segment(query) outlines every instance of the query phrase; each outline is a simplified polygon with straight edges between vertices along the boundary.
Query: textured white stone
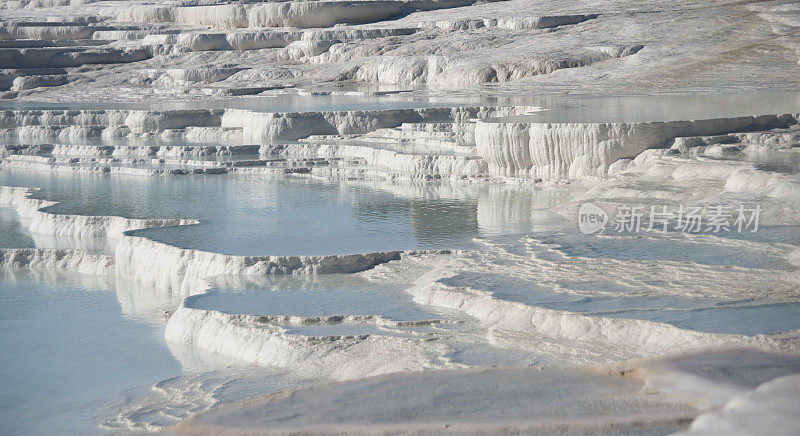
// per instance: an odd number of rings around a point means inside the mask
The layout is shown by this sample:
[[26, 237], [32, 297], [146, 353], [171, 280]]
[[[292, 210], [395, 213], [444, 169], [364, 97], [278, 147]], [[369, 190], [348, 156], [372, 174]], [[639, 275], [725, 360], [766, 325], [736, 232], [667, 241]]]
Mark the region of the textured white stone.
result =
[[797, 117], [792, 115], [724, 118], [704, 120], [637, 123], [548, 123], [517, 121], [479, 121], [475, 132], [478, 155], [487, 161], [490, 173], [501, 175], [558, 178], [562, 177], [575, 178], [606, 175], [610, 165], [621, 159], [631, 159], [648, 149], [665, 147], [670, 140], [678, 137], [715, 135], [734, 132], [745, 129], [763, 130], [775, 127], [782, 127], [797, 123]]

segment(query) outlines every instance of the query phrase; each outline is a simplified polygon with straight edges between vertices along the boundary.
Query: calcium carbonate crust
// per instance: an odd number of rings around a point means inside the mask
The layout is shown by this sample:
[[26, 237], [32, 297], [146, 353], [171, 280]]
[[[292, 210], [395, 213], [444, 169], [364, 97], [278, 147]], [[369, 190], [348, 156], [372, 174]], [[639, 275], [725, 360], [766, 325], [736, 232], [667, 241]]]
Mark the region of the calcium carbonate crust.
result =
[[[615, 175], [664, 153], [697, 155], [707, 151], [710, 157], [721, 143], [753, 143], [760, 132], [766, 142], [784, 140], [772, 131], [796, 132], [797, 114], [770, 115], [683, 121], [622, 123], [542, 123], [521, 115], [537, 108], [523, 107], [462, 107], [373, 111], [334, 111], [291, 113], [263, 113], [240, 110], [161, 111], [5, 111], [0, 118], [3, 134], [21, 141], [53, 138], [74, 143], [88, 137], [115, 138], [159, 137], [166, 142], [162, 145], [85, 146], [78, 143], [4, 146], [2, 165], [33, 169], [159, 175], [230, 173], [314, 173], [331, 177], [353, 177], [380, 174], [385, 178], [458, 178], [577, 179]], [[172, 146], [167, 143], [173, 138], [250, 141], [263, 145]], [[195, 156], [233, 156], [258, 153], [261, 158], [233, 163], [196, 162]], [[149, 164], [179, 168], [131, 168], [151, 157]], [[50, 159], [22, 155], [50, 155]]]
[[[82, 251], [29, 249], [4, 249], [3, 262], [10, 266], [35, 268], [41, 265], [53, 265], [65, 268], [74, 267], [84, 271], [97, 271], [106, 275], [112, 267], [115, 274], [131, 278], [140, 283], [157, 287], [165, 291], [188, 295], [204, 291], [207, 287], [206, 279], [223, 274], [258, 276], [288, 274], [352, 273], [365, 270], [378, 264], [402, 258], [403, 251], [317, 256], [236, 256], [178, 247], [129, 234], [134, 230], [199, 224], [195, 219], [134, 219], [115, 216], [91, 216], [50, 213], [42, 210], [56, 202], [30, 198], [32, 190], [27, 188], [0, 187], [0, 205], [14, 207], [23, 222], [31, 232], [47, 235], [81, 238], [108, 238], [117, 240], [114, 257], [87, 254]], [[98, 259], [107, 263], [103, 268], [97, 267]]]

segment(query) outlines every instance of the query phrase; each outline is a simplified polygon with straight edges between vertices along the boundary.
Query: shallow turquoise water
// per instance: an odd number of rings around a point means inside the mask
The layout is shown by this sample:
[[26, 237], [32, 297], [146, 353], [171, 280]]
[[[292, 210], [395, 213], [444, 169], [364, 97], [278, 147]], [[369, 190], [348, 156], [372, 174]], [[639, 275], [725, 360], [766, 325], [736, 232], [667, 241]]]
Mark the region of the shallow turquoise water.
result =
[[254, 315], [285, 315], [306, 317], [348, 315], [379, 315], [385, 318], [400, 321], [410, 321], [440, 319], [441, 315], [427, 310], [413, 302], [411, 296], [400, 287], [371, 282], [357, 276], [339, 275], [322, 275], [309, 279], [302, 277], [287, 277], [280, 280], [266, 280], [260, 285], [246, 286], [251, 289], [233, 291], [215, 290], [205, 294], [188, 297], [184, 304], [191, 308], [214, 310], [235, 314], [243, 313]]
[[[116, 215], [134, 218], [193, 218], [201, 220], [201, 225], [136, 231], [140, 235], [177, 246], [238, 255], [321, 255], [416, 249], [462, 248], [471, 246], [472, 238], [505, 233], [524, 233], [531, 229], [529, 214], [519, 219], [512, 217], [502, 222], [484, 219], [479, 209], [493, 206], [495, 198], [487, 188], [469, 189], [448, 198], [448, 193], [457, 192], [436, 185], [380, 184], [360, 182], [327, 182], [298, 178], [266, 179], [262, 177], [230, 176], [137, 177], [133, 176], [33, 173], [0, 170], [0, 185], [21, 186], [42, 188], [33, 197], [63, 202], [46, 210], [56, 213], [91, 215]], [[558, 200], [536, 191], [510, 190], [505, 201], [530, 206], [532, 201], [541, 201], [543, 206]]]
[[44, 273], [38, 274], [0, 270], [0, 331], [0, 386], [0, 434], [87, 434], [99, 432], [97, 424], [110, 417], [111, 405], [124, 399], [126, 390], [146, 389], [159, 380], [182, 374], [182, 365], [171, 353], [163, 337], [163, 321], [156, 318], [153, 312], [148, 318], [123, 314], [112, 285], [102, 279], [65, 274]]
[[32, 248], [36, 246], [35, 242], [24, 226], [20, 222], [15, 209], [6, 207], [0, 207], [0, 247], [7, 248]]

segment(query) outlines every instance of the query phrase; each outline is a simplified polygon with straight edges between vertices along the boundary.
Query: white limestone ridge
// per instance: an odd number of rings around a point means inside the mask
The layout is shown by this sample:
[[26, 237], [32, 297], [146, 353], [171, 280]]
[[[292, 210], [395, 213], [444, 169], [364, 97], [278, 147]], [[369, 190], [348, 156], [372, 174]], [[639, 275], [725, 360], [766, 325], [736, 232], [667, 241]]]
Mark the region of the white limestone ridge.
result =
[[408, 1], [389, 0], [375, 1], [349, 1], [321, 1], [313, 2], [295, 1], [261, 4], [194, 6], [132, 6], [119, 9], [117, 17], [120, 22], [160, 22], [214, 27], [224, 29], [256, 27], [295, 27], [299, 28], [330, 27], [340, 23], [359, 23], [381, 21], [418, 9], [429, 9], [450, 8], [474, 4], [477, 0], [440, 0], [429, 2], [412, 0]]
[[756, 169], [743, 168], [735, 171], [731, 175], [726, 181], [725, 186], [725, 190], [729, 192], [754, 194], [763, 196], [772, 199], [776, 198], [780, 199], [797, 200], [800, 196], [800, 180], [796, 177], [790, 175], [774, 173], [766, 171], [760, 171]]
[[594, 176], [606, 176], [610, 165], [621, 159], [632, 159], [647, 149], [668, 147], [670, 141], [680, 137], [719, 135], [745, 130], [766, 130], [797, 125], [798, 115], [787, 114], [686, 121], [647, 122], [635, 123], [544, 123], [521, 120], [517, 121], [487, 120], [478, 122], [475, 135], [478, 155], [487, 161], [490, 173], [499, 175], [528, 176], [547, 178]]
[[[495, 347], [531, 352], [540, 357], [552, 355], [560, 365], [603, 362], [703, 350], [754, 347], [766, 350], [782, 350], [781, 335], [746, 335], [709, 333], [686, 329], [664, 323], [640, 319], [615, 318], [550, 309], [494, 298], [490, 292], [446, 284], [449, 270], [435, 268], [430, 272], [421, 276], [406, 290], [416, 303], [448, 312], [459, 312], [476, 320], [485, 331], [487, 341]], [[331, 325], [372, 325], [402, 327], [402, 322], [386, 320], [380, 317], [343, 315], [315, 317], [268, 315], [261, 316], [229, 313], [195, 307], [194, 297], [187, 297], [170, 318], [165, 335], [168, 340], [193, 345], [267, 367], [290, 368], [311, 376], [327, 376], [337, 381], [392, 372], [459, 366], [445, 358], [449, 342], [438, 335], [415, 337], [400, 337], [370, 334], [311, 337], [287, 334], [286, 326]], [[430, 264], [438, 262], [429, 256], [422, 255]], [[409, 324], [422, 325], [433, 321], [417, 321]], [[373, 358], [364, 357], [367, 351]]]
[[[112, 275], [155, 288], [162, 295], [187, 295], [203, 293], [209, 286], [207, 279], [217, 275], [253, 276], [299, 273], [343, 273], [360, 271], [376, 264], [400, 258], [401, 252], [396, 252], [330, 256], [234, 256], [180, 248], [128, 234], [127, 230], [168, 225], [186, 225], [198, 223], [192, 220], [130, 220], [119, 217], [90, 217], [50, 214], [39, 209], [56, 204], [49, 201], [29, 198], [31, 189], [4, 187], [0, 190], [0, 204], [16, 208], [24, 222], [36, 220], [54, 224], [31, 227], [32, 231], [80, 237], [93, 236], [119, 237], [115, 255], [111, 256], [89, 253], [83, 250], [63, 249], [0, 249], [0, 265], [7, 268], [60, 269], [75, 271], [85, 274]], [[452, 366], [445, 357], [446, 347], [426, 339], [381, 335], [366, 335], [311, 337], [286, 333], [280, 325], [345, 322], [397, 327], [406, 324], [373, 316], [353, 316], [317, 318], [279, 317], [254, 317], [194, 309], [185, 302], [171, 317], [165, 335], [171, 341], [186, 343], [262, 365], [290, 369], [301, 374], [329, 379], [342, 380], [399, 371], [414, 371]], [[409, 324], [419, 325], [423, 322], [416, 321]]]
[[55, 214], [40, 210], [57, 203], [49, 201], [29, 198], [31, 190], [26, 188], [3, 187], [0, 190], [0, 205], [15, 207], [19, 216], [27, 225], [31, 232], [55, 236], [67, 236], [88, 238], [97, 237], [105, 237], [115, 239], [121, 239], [126, 231], [138, 229], [196, 224], [200, 221], [189, 219], [139, 219], [114, 216], [96, 216], [65, 214]]
[[1, 248], [0, 253], [0, 264], [3, 268], [43, 270], [65, 270], [90, 275], [111, 275], [115, 274], [114, 263], [114, 258], [106, 255], [91, 253], [84, 250], [65, 249], [9, 248]]
[[315, 256], [238, 256], [177, 247], [138, 236], [127, 235], [118, 243], [115, 254], [117, 274], [129, 277], [142, 284], [188, 295], [204, 289], [206, 279], [222, 274], [237, 274], [253, 276], [293, 274], [351, 273], [361, 271], [375, 265], [400, 258], [402, 251], [339, 255]]
[[462, 287], [454, 287], [438, 278], [443, 272], [434, 270], [426, 277], [421, 277], [415, 285], [406, 289], [418, 304], [459, 311], [477, 319], [488, 331], [513, 332], [529, 337], [529, 341], [504, 341], [502, 346], [526, 348], [537, 341], [551, 342], [578, 348], [603, 344], [606, 353], [624, 359], [633, 356], [650, 356], [724, 346], [755, 344], [766, 348], [777, 347], [766, 338], [741, 335], [707, 333], [684, 329], [663, 323], [639, 319], [611, 318], [550, 309], [494, 298], [490, 292]]
[[[224, 174], [236, 170], [229, 167], [246, 166], [248, 162], [238, 161], [227, 163], [197, 160], [130, 158], [82, 158], [68, 157], [64, 158], [26, 155], [11, 155], [2, 160], [0, 166], [22, 170], [43, 171], [61, 173], [107, 174], [117, 174], [141, 176], [196, 175], [215, 174]], [[145, 166], [160, 166], [164, 164], [170, 165], [174, 168], [149, 168]], [[273, 171], [283, 173], [284, 167]], [[264, 170], [265, 175], [270, 171]]]
[[212, 351], [264, 366], [290, 369], [306, 376], [338, 380], [346, 380], [394, 372], [413, 371], [459, 366], [448, 362], [445, 356], [448, 347], [426, 338], [403, 337], [377, 334], [367, 335], [337, 335], [320, 337], [289, 334], [270, 317], [223, 313], [215, 310], [192, 309], [186, 301], [171, 316], [164, 335], [170, 341], [190, 344]]
[[[692, 74], [675, 74], [687, 65], [725, 64], [727, 89], [788, 89], [798, 75], [797, 8], [789, 0], [776, 0], [763, 4], [733, 5], [727, 0], [708, 1], [703, 8], [664, 8], [662, 4], [631, 1], [582, 5], [560, 1], [391, 0], [371, 1], [337, 0], [313, 1], [237, 2], [226, 0], [180, 1], [175, 0], [114, 2], [89, 0], [10, 0], [0, 3], [0, 98], [24, 101], [166, 101], [176, 97], [203, 100], [234, 96], [267, 95], [276, 88], [332, 87], [388, 84], [425, 85], [435, 90], [475, 90], [485, 95], [496, 92], [520, 95], [534, 89], [546, 93], [576, 90], [603, 91], [608, 94], [653, 92], [652, 84], [669, 76], [667, 90], [700, 90], [712, 93], [720, 88], [719, 80], [709, 71], [694, 69]], [[752, 52], [754, 43], [764, 47], [764, 52], [754, 52], [747, 65], [757, 66], [763, 74], [751, 75], [741, 59], [724, 57], [734, 51]], [[676, 24], [687, 31], [675, 33]], [[742, 35], [732, 42], [730, 34]]]
[[713, 409], [706, 412], [693, 421], [689, 429], [678, 434], [684, 436], [720, 434], [721, 430], [730, 434], [756, 434], [769, 427], [771, 433], [778, 435], [791, 435], [796, 427], [800, 396], [800, 374], [794, 374], [780, 377], [764, 383], [753, 390], [733, 397], [722, 407], [717, 410]]
[[397, 127], [404, 123], [433, 122], [465, 122], [473, 118], [514, 115], [528, 111], [531, 107], [487, 107], [478, 106], [474, 107], [459, 107], [358, 111], [337, 111], [278, 113], [268, 113], [234, 109], [224, 110], [176, 110], [154, 111], [132, 110], [28, 110], [4, 111], [0, 113], [0, 136], [22, 138], [46, 138], [77, 139], [91, 137], [116, 138], [160, 135], [166, 138], [179, 137], [229, 139], [233, 137], [250, 141], [294, 140], [314, 135], [339, 134], [362, 134], [381, 128]]
[[[29, 198], [32, 189], [0, 186], [0, 205], [16, 208], [18, 215], [31, 232], [44, 235], [83, 238], [105, 237], [116, 240], [115, 256], [111, 257], [89, 255], [80, 250], [4, 249], [3, 265], [36, 268], [51, 266], [59, 268], [75, 267], [80, 270], [98, 272], [104, 275], [112, 271], [117, 275], [130, 278], [138, 283], [157, 288], [168, 294], [190, 295], [205, 291], [208, 286], [206, 279], [222, 274], [253, 276], [299, 274], [350, 273], [366, 270], [377, 264], [399, 259], [404, 251], [395, 251], [371, 253], [313, 256], [237, 256], [183, 248], [129, 234], [133, 230], [150, 228], [199, 224], [195, 219], [135, 219], [116, 216], [90, 216], [52, 213], [40, 210], [57, 203], [49, 201]], [[99, 262], [106, 262], [102, 268], [95, 266]]]
[[[435, 178], [498, 177], [555, 179], [615, 175], [665, 153], [712, 154], [721, 150], [720, 140], [727, 143], [728, 154], [763, 139], [778, 148], [790, 146], [799, 118], [792, 114], [737, 117], [682, 121], [611, 123], [544, 123], [524, 114], [538, 108], [501, 106], [362, 111], [329, 111], [286, 113], [262, 113], [244, 110], [149, 111], [6, 111], [0, 118], [1, 134], [35, 142], [3, 146], [3, 166], [60, 171], [107, 172], [150, 175], [188, 174], [310, 172], [327, 177]], [[79, 144], [82, 138], [150, 137], [155, 135], [163, 143], [143, 145], [132, 144], [91, 146]], [[206, 141], [225, 140], [252, 141], [254, 145], [169, 145], [169, 141], [177, 138]], [[260, 154], [260, 159], [211, 162], [190, 159], [195, 156], [231, 156]], [[132, 168], [139, 163], [176, 166], [172, 168]], [[66, 142], [52, 145], [39, 143], [51, 137]], [[732, 180], [729, 191], [739, 189]], [[160, 159], [147, 162], [145, 156]], [[694, 177], [687, 173], [675, 178]]]
[[[365, 144], [361, 145], [349, 143], [335, 143], [311, 140], [304, 144], [291, 144], [276, 146], [264, 146], [261, 150], [262, 154], [282, 156], [301, 156], [321, 158], [333, 163], [341, 159], [357, 160], [361, 164], [376, 170], [412, 178], [429, 176], [433, 175], [446, 177], [477, 176], [485, 175], [488, 171], [485, 162], [477, 156], [467, 155], [448, 155], [439, 154], [437, 148], [427, 148], [417, 152], [382, 148]], [[323, 174], [341, 169], [342, 165], [329, 165], [331, 166], [313, 167], [313, 174]]]

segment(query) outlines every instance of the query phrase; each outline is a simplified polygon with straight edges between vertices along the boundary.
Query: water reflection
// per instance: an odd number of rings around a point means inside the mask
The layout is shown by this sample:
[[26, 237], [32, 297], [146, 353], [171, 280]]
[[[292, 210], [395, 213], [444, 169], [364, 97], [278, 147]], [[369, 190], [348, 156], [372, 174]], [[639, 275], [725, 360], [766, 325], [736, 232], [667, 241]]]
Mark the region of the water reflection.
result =
[[[134, 233], [177, 246], [238, 255], [321, 255], [416, 249], [471, 248], [473, 238], [494, 235], [529, 232], [533, 224], [533, 210], [547, 208], [570, 197], [570, 192], [525, 187], [459, 184], [455, 183], [403, 183], [348, 181], [335, 182], [298, 178], [277, 179], [240, 176], [193, 176], [166, 178], [143, 178], [115, 175], [87, 175], [32, 173], [5, 171], [0, 173], [0, 184], [29, 186], [43, 188], [33, 196], [62, 202], [48, 208], [47, 212], [89, 215], [117, 215], [135, 218], [198, 218], [201, 225], [141, 230]], [[114, 248], [100, 242], [82, 241], [84, 248], [108, 252]], [[40, 239], [35, 246], [62, 246], [71, 242]]]

